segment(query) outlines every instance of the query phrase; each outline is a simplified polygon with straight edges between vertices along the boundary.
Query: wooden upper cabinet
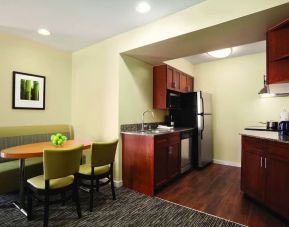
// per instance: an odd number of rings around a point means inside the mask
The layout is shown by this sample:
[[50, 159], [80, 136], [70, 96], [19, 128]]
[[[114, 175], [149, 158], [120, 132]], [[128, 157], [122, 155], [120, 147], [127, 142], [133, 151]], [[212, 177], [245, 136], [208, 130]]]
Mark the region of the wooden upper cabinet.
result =
[[167, 90], [169, 90], [182, 93], [192, 92], [193, 90], [193, 77], [190, 76], [170, 66], [166, 65], [161, 65], [159, 66], [155, 66], [153, 69], [153, 107], [156, 109], [166, 109], [167, 107], [167, 102], [166, 98], [167, 94]]
[[177, 70], [174, 69], [173, 74], [173, 90], [178, 91], [180, 90], [180, 76], [181, 72]]
[[187, 76], [186, 80], [187, 79], [186, 81], [187, 83], [187, 92], [192, 92], [194, 87], [194, 78], [190, 76]]
[[269, 84], [282, 83], [288, 83], [289, 81], [289, 24], [289, 17], [288, 19], [267, 31], [267, 70], [268, 82]]
[[180, 76], [180, 91], [186, 92], [188, 90], [187, 87], [188, 89], [187, 82], [187, 75], [183, 73], [181, 73]]
[[169, 67], [167, 67], [167, 78], [166, 76], [167, 82], [167, 89], [172, 89], [173, 91], [174, 87], [174, 82], [173, 78], [174, 72], [173, 68]]

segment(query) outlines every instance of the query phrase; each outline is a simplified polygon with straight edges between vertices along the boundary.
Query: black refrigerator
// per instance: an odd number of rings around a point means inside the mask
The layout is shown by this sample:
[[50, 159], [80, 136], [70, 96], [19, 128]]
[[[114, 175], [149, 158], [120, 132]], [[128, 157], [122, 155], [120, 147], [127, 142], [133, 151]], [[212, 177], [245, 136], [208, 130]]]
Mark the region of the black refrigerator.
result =
[[193, 158], [193, 166], [200, 168], [204, 167], [212, 162], [213, 158], [213, 153], [212, 120], [212, 95], [201, 91], [197, 92], [182, 94], [181, 101], [181, 109], [179, 112], [179, 125], [183, 127], [195, 127], [195, 135], [192, 154]]

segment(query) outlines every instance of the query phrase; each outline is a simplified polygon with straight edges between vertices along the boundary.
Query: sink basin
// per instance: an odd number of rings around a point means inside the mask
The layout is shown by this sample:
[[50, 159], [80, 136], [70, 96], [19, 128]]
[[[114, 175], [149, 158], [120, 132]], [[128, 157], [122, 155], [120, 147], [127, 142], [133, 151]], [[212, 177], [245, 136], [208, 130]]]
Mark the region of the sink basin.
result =
[[169, 132], [172, 130], [160, 129], [155, 129], [151, 130], [139, 131], [139, 133], [144, 134], [160, 134]]

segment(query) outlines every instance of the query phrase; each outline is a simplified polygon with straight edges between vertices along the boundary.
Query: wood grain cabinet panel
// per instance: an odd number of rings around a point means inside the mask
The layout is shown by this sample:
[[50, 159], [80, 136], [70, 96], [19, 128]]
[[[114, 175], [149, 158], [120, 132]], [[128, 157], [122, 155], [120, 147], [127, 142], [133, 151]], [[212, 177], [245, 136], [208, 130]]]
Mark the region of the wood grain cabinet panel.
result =
[[163, 67], [167, 68], [167, 78], [166, 76], [167, 80], [167, 85], [166, 89], [169, 89], [174, 90], [175, 88], [174, 79], [173, 74], [174, 76], [174, 69], [170, 67], [162, 66]]
[[166, 183], [167, 181], [167, 168], [168, 151], [167, 153], [168, 145], [168, 137], [166, 136], [155, 137], [154, 157], [154, 178], [155, 186], [156, 188], [160, 187]]
[[187, 76], [183, 73], [181, 73], [180, 76], [180, 91], [183, 92], [187, 92], [188, 88], [187, 83]]
[[193, 92], [194, 86], [194, 78], [190, 76], [187, 76], [187, 92]]
[[162, 65], [158, 66], [153, 67], [153, 108], [156, 109], [164, 109], [169, 108], [167, 105], [167, 93], [170, 91], [181, 93], [193, 92], [193, 77], [190, 76], [170, 66], [166, 65]]
[[167, 135], [151, 136], [123, 134], [122, 137], [122, 160], [123, 158], [122, 166], [124, 186], [132, 189], [152, 196], [156, 190], [169, 182], [169, 181], [180, 175], [180, 134], [178, 133], [165, 134]]
[[281, 83], [285, 83], [289, 82], [289, 41], [288, 43], [289, 37], [289, 17], [288, 19], [275, 26], [267, 31], [267, 69], [268, 83], [270, 84]]
[[254, 152], [250, 152], [250, 150], [246, 150], [244, 156], [244, 160], [243, 164], [244, 166], [244, 173], [243, 171], [244, 176], [243, 183], [244, 184], [243, 189], [246, 193], [258, 200], [260, 201], [264, 201], [264, 195], [265, 197], [264, 189], [265, 183], [264, 170], [261, 166], [263, 159], [262, 155]]
[[272, 158], [268, 157], [266, 160], [267, 164], [266, 168], [268, 169], [267, 173], [266, 184], [266, 204], [273, 210], [288, 218], [289, 220], [289, 192], [288, 194], [289, 186], [289, 163], [286, 161], [273, 157]]
[[288, 194], [289, 186], [289, 144], [278, 142], [269, 141], [264, 139], [260, 139], [244, 136], [242, 136], [242, 153], [241, 188], [244, 192], [253, 198], [266, 205], [277, 213], [288, 219], [289, 219], [289, 192]]
[[181, 75], [180, 71], [179, 71], [175, 69], [173, 71], [173, 90], [178, 91], [180, 91], [180, 73]]
[[171, 180], [178, 176], [180, 173], [180, 145], [178, 142], [177, 144], [171, 145], [168, 148], [167, 169], [168, 169], [167, 173], [168, 172], [167, 180]]

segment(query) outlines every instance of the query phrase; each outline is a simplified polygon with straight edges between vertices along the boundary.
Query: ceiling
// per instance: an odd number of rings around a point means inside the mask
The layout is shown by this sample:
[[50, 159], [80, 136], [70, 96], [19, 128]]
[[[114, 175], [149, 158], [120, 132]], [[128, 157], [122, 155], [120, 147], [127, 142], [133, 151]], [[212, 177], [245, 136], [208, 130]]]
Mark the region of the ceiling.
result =
[[[135, 11], [135, 7], [139, 1], [135, 0], [41, 0], [0, 0], [0, 32], [13, 34], [49, 45], [58, 48], [71, 51], [77, 50], [120, 33], [125, 32], [139, 26], [143, 25], [199, 3], [205, 0], [183, 0], [179, 1], [173, 0], [145, 0], [151, 4], [151, 11], [146, 14], [141, 14]], [[38, 35], [37, 30], [43, 27], [49, 29], [52, 35], [47, 37]]]
[[[152, 65], [159, 65], [166, 61], [174, 59], [186, 57], [194, 55], [199, 55], [211, 51], [231, 47], [241, 46], [266, 40], [266, 31], [275, 25], [288, 18], [289, 12], [289, 3], [287, 3], [282, 5], [271, 8], [229, 21], [212, 26], [175, 37], [137, 48], [124, 52], [123, 54], [131, 56]], [[250, 53], [247, 49], [247, 54], [251, 54]]]
[[[265, 40], [263, 41], [257, 42], [243, 45], [234, 47], [232, 47], [232, 51], [231, 55], [228, 56], [231, 57], [235, 57], [247, 55], [264, 52], [266, 51], [266, 42]], [[206, 62], [218, 60], [218, 59], [213, 57], [206, 53], [201, 53], [203, 54], [197, 54], [184, 58], [193, 64], [198, 64]]]

